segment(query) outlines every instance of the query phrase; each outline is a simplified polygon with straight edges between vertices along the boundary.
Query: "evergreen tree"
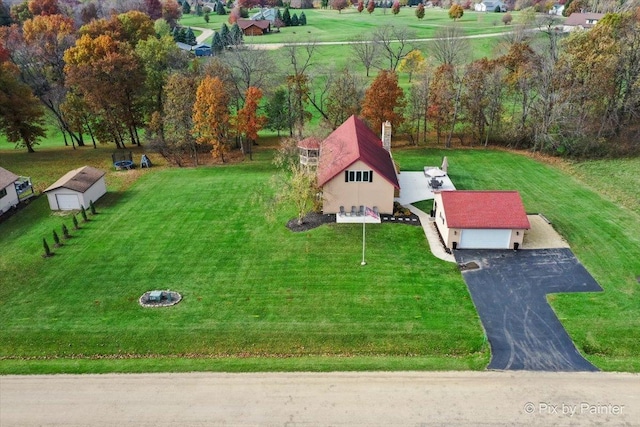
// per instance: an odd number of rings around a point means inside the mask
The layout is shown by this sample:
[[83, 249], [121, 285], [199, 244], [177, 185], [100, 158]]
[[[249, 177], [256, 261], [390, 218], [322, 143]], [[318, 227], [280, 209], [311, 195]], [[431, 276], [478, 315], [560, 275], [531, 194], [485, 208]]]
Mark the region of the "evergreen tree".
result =
[[186, 0], [184, 0], [182, 6], [183, 15], [184, 14], [190, 14], [191, 10], [191, 8], [189, 2]]
[[190, 26], [186, 32], [185, 43], [189, 44], [189, 45], [193, 46], [197, 44], [196, 37]]
[[226, 11], [224, 6], [222, 2], [218, 2], [217, 4], [216, 11], [217, 15], [226, 15]]
[[303, 26], [307, 25], [306, 15], [305, 14], [303, 10], [299, 18], [299, 25]]
[[291, 26], [295, 26], [294, 27], [299, 25], [299, 21], [298, 17], [296, 13], [294, 13], [291, 17]]
[[12, 22], [12, 20], [9, 7], [4, 4], [2, 0], [0, 0], [0, 27], [5, 26], [10, 26]]
[[230, 34], [231, 42], [235, 45], [241, 45], [243, 42], [243, 35], [242, 31], [237, 23], [234, 23], [234, 24], [231, 29]]
[[62, 230], [63, 236], [66, 240], [67, 239], [71, 238], [71, 235], [70, 235], [67, 227], [64, 223], [62, 226]]
[[51, 257], [53, 254], [50, 249], [47, 243], [45, 238], [43, 238], [43, 247], [45, 252], [43, 256], [46, 257]]
[[92, 200], [90, 200], [90, 211], [92, 215], [96, 215], [97, 212], [96, 211], [95, 206]]
[[55, 247], [59, 247], [63, 245], [62, 244], [58, 235], [56, 231], [54, 229], [53, 231], [53, 238], [55, 245]]
[[283, 17], [280, 9], [278, 7], [276, 15], [276, 20], [280, 20], [284, 22], [283, 19]]
[[283, 16], [283, 21], [286, 27], [287, 26], [291, 26], [292, 23], [291, 16], [290, 12], [288, 7], [286, 7]]
[[212, 44], [212, 50], [217, 53], [221, 52], [223, 51], [225, 47], [219, 32], [215, 32], [213, 37]]
[[74, 225], [74, 229], [77, 230], [80, 228], [78, 222], [77, 218], [76, 218], [75, 214], [73, 214], [72, 219], [72, 221]]
[[186, 43], [186, 38], [187, 40], [186, 34], [187, 36], [187, 30], [185, 27], [181, 27], [178, 33], [178, 39], [177, 41], [182, 43]]
[[207, 10], [204, 14], [204, 19], [206, 23], [209, 23], [210, 21], [210, 12], [208, 11]]
[[83, 207], [85, 206], [81, 206], [81, 215], [83, 219], [84, 222], [87, 222], [88, 220], [85, 208]]
[[266, 127], [273, 131], [277, 131], [279, 137], [281, 131], [287, 129], [289, 125], [289, 118], [287, 98], [287, 91], [283, 88], [278, 88], [268, 100], [266, 106], [266, 112], [268, 120]]
[[229, 28], [226, 23], [222, 23], [221, 29], [219, 33], [220, 35], [221, 41], [223, 48], [227, 47], [227, 46], [231, 45], [231, 41], [230, 32]]

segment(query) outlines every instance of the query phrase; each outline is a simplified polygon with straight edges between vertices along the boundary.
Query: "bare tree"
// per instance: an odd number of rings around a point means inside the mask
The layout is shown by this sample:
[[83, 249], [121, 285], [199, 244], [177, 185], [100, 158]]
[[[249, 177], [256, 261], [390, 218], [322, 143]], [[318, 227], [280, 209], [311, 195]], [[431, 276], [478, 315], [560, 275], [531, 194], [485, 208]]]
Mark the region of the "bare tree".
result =
[[290, 72], [286, 78], [289, 89], [289, 94], [293, 97], [290, 102], [290, 111], [294, 112], [295, 119], [298, 129], [298, 135], [302, 138], [302, 130], [309, 115], [305, 110], [305, 103], [310, 99], [309, 94], [309, 82], [308, 69], [311, 65], [311, 60], [316, 47], [316, 42], [310, 42], [303, 45], [292, 44], [285, 48], [288, 54], [291, 67]]
[[460, 27], [454, 26], [446, 26], [437, 30], [435, 34], [435, 38], [430, 47], [431, 54], [439, 63], [455, 66], [466, 63], [470, 52], [470, 46], [468, 41], [465, 37], [465, 33]]
[[271, 56], [266, 54], [262, 51], [240, 45], [226, 52], [222, 56], [222, 61], [232, 70], [233, 76], [233, 84], [238, 98], [244, 100], [245, 93], [249, 87], [256, 87], [265, 90], [269, 85], [270, 79], [273, 75], [273, 71], [275, 66]]
[[426, 142], [427, 130], [427, 114], [429, 94], [429, 87], [431, 83], [431, 70], [426, 69], [418, 75], [411, 87], [408, 105], [408, 118], [407, 123], [412, 122], [411, 130], [415, 131], [414, 145], [419, 143], [421, 130], [422, 130], [423, 142]]
[[405, 57], [414, 49], [410, 41], [416, 37], [414, 32], [404, 27], [397, 27], [393, 25], [387, 25], [376, 28], [373, 34], [373, 39], [378, 46], [381, 53], [389, 62], [389, 70], [395, 71], [398, 66], [400, 61]]
[[363, 64], [366, 70], [366, 76], [369, 77], [370, 69], [377, 63], [379, 56], [378, 44], [374, 43], [373, 40], [365, 38], [364, 36], [358, 36], [352, 40], [351, 47], [353, 53]]

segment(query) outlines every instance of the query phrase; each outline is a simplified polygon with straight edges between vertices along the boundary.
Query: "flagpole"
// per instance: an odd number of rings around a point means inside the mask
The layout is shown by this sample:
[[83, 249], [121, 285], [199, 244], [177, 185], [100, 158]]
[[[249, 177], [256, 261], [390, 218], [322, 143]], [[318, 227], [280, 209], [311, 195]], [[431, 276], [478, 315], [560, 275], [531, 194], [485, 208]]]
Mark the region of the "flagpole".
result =
[[363, 241], [362, 254], [362, 259], [361, 264], [362, 266], [366, 265], [365, 256], [365, 227], [366, 219], [366, 215], [367, 214], [363, 215], [363, 236], [362, 243]]

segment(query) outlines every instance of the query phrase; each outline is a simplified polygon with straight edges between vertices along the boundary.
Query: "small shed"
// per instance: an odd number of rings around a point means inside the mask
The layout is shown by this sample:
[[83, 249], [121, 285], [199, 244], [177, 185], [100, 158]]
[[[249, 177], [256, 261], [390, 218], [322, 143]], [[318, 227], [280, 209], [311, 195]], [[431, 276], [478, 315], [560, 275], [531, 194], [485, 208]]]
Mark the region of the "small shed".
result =
[[523, 243], [524, 231], [530, 229], [530, 224], [518, 191], [441, 191], [435, 193], [434, 202], [435, 220], [436, 226], [447, 248], [452, 249], [518, 249]]
[[99, 169], [88, 166], [85, 166], [69, 172], [55, 182], [44, 191], [47, 195], [51, 210], [74, 210], [89, 207], [91, 201], [95, 202], [106, 193], [105, 172]]
[[271, 22], [267, 20], [251, 20], [241, 19], [236, 22], [242, 31], [245, 36], [260, 36], [267, 33], [271, 32]]
[[19, 199], [15, 183], [19, 178], [19, 176], [0, 166], [0, 215], [19, 204]]

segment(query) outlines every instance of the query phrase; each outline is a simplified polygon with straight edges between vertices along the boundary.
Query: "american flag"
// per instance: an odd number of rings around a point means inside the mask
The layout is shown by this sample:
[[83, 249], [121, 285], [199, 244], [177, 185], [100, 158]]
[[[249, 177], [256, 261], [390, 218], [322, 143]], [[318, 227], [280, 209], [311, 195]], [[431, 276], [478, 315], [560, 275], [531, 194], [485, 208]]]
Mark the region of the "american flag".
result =
[[365, 211], [365, 215], [368, 216], [369, 216], [377, 220], [381, 219], [380, 218], [378, 213], [377, 213], [372, 209], [368, 207], [366, 207]]

